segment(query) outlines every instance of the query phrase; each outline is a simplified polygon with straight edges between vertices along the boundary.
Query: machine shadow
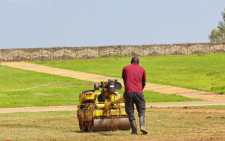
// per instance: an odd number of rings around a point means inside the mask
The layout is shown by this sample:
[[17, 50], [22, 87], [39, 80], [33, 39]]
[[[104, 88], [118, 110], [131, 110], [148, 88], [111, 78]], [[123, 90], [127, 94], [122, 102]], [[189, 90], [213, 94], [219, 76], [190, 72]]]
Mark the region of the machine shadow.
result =
[[[74, 131], [70, 130], [72, 131], [62, 131], [65, 132], [72, 132], [86, 134], [90, 134], [90, 136], [94, 135], [92, 136], [96, 136], [96, 132], [97, 133], [102, 136], [111, 136], [115, 135], [111, 133], [107, 133], [110, 131], [106, 131], [94, 132], [86, 132], [78, 131]], [[113, 132], [112, 130], [111, 132]], [[91, 135], [91, 134], [92, 134], [92, 135]]]

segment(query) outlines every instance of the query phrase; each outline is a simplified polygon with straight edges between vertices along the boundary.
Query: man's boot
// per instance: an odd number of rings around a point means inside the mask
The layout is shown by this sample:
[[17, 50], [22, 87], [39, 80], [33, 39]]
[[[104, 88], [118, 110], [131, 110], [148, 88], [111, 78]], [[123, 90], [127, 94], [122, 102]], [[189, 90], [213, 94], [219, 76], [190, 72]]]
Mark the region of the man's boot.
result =
[[140, 129], [143, 134], [148, 134], [148, 133], [145, 128], [145, 117], [143, 116], [141, 116], [139, 117]]
[[134, 120], [132, 121], [130, 121], [131, 129], [132, 129], [132, 133], [130, 134], [137, 134], [137, 128], [136, 121]]

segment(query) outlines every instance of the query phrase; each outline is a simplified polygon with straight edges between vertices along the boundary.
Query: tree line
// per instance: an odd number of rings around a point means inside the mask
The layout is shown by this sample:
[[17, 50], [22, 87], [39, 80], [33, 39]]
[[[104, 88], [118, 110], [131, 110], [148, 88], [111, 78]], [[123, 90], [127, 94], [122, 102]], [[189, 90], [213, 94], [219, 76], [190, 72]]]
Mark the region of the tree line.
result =
[[223, 12], [222, 10], [221, 16], [222, 14], [223, 21], [220, 21], [217, 27], [218, 28], [215, 28], [212, 30], [210, 36], [209, 34], [209, 38], [210, 42], [225, 42], [225, 8]]

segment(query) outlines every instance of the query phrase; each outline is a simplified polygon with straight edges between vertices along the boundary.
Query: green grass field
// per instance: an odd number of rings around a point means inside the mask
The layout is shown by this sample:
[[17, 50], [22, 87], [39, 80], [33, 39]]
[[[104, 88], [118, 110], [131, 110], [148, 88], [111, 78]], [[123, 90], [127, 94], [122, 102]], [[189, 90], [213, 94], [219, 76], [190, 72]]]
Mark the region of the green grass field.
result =
[[[23, 141], [38, 141], [42, 140], [57, 141], [70, 141], [74, 140], [79, 141], [83, 141], [87, 140], [94, 141], [98, 140], [99, 141], [115, 141], [120, 140], [127, 141], [132, 140], [173, 141], [195, 141], [224, 140], [224, 133], [225, 131], [224, 126], [225, 122], [224, 118], [224, 110], [212, 110], [213, 109], [218, 107], [210, 106], [210, 107], [212, 109], [208, 110], [209, 107], [200, 107], [199, 106], [197, 110], [195, 107], [190, 107], [190, 109], [176, 108], [153, 108], [147, 109], [146, 114], [146, 128], [150, 133], [147, 135], [143, 135], [139, 130], [140, 130], [138, 121], [137, 112], [135, 112], [136, 119], [138, 128], [139, 135], [130, 135], [131, 131], [119, 131], [95, 132], [91, 133], [87, 132], [81, 132], [79, 129], [79, 125], [78, 121], [76, 117], [76, 111], [45, 112], [31, 113], [21, 113], [1, 114], [0, 119], [0, 140]], [[225, 107], [221, 106], [224, 109]]]
[[[72, 78], [53, 75], [22, 70], [12, 68], [3, 66], [0, 65], [0, 104], [0, 108], [19, 107], [23, 107], [46, 106], [56, 106], [75, 105], [79, 105], [79, 93], [85, 90], [89, 90], [94, 89], [93, 84], [95, 83], [86, 81], [79, 80]], [[192, 101], [195, 99], [192, 99], [180, 96], [163, 94], [149, 91], [145, 91], [146, 102], [158, 102], [181, 101]], [[123, 94], [124, 90], [123, 88], [119, 93]]]
[[[38, 73], [29, 71], [21, 70], [3, 66], [0, 66], [0, 98], [0, 108], [13, 107], [26, 107], [41, 106], [74, 105], [78, 104], [78, 97], [80, 92], [86, 89], [93, 89], [93, 83], [91, 82], [84, 81], [58, 76], [51, 75], [42, 73]], [[46, 84], [50, 84], [46, 86], [42, 86]]]
[[[59, 140], [67, 141], [75, 140], [79, 141], [90, 140], [108, 141], [123, 140], [147, 140], [178, 141], [182, 140], [186, 141], [205, 140], [224, 140], [224, 126], [225, 122], [224, 111], [225, 106], [204, 106], [200, 107], [189, 107], [185, 108], [181, 107], [169, 108], [148, 108], [146, 111], [146, 128], [149, 132], [149, 135], [130, 135], [131, 131], [117, 131], [97, 132], [91, 133], [85, 132], [80, 132], [78, 121], [76, 117], [76, 111], [41, 112], [33, 113], [19, 113], [1, 114], [0, 119], [0, 140], [15, 140], [19, 141], [40, 140], [50, 140], [54, 141]], [[83, 81], [71, 78], [21, 70], [3, 66], [0, 65], [0, 107], [25, 107], [63, 105], [79, 105], [78, 98], [79, 93], [84, 90], [93, 89], [93, 82]], [[180, 56], [168, 56], [140, 57], [140, 65], [146, 69], [147, 77], [147, 82], [177, 86], [221, 93], [225, 92], [224, 78], [225, 60], [224, 54], [219, 53], [217, 54], [194, 55]], [[62, 60], [56, 61], [34, 62], [46, 65], [92, 73], [116, 77], [121, 77], [122, 68], [130, 63], [131, 57], [115, 57], [113, 58], [101, 58], [89, 60]], [[188, 101], [192, 99], [174, 95], [169, 95], [148, 91], [144, 91], [146, 102], [153, 102]], [[140, 134], [137, 113], [135, 112], [138, 128], [138, 133]], [[124, 89], [119, 92], [123, 93]]]
[[[181, 87], [194, 89], [199, 90], [206, 91], [223, 94], [225, 93], [225, 53], [216, 53], [214, 54], [183, 55], [177, 56], [162, 56], [144, 57], [140, 57], [140, 66], [146, 69], [147, 78], [147, 82], [162, 84]], [[56, 67], [74, 70], [91, 73], [121, 78], [121, 75], [123, 67], [129, 65], [132, 57], [113, 57], [111, 58], [99, 58], [87, 60], [64, 60], [46, 61], [32, 62], [35, 63]]]

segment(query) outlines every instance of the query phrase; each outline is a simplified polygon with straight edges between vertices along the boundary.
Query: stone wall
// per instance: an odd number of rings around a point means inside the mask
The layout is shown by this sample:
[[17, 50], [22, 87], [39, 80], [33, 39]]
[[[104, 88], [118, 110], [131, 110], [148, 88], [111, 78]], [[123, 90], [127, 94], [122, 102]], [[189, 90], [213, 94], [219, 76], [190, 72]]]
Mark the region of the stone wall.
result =
[[88, 59], [100, 57], [125, 56], [147, 56], [170, 55], [175, 55], [198, 54], [203, 54], [219, 52], [225, 52], [225, 43], [189, 43], [187, 44], [174, 44], [140, 45], [133, 45], [111, 46], [88, 47], [70, 47], [38, 48], [15, 49], [0, 49], [0, 62], [15, 61], [38, 61], [51, 60], [55, 60], [64, 59], [62, 60], [71, 59]]

